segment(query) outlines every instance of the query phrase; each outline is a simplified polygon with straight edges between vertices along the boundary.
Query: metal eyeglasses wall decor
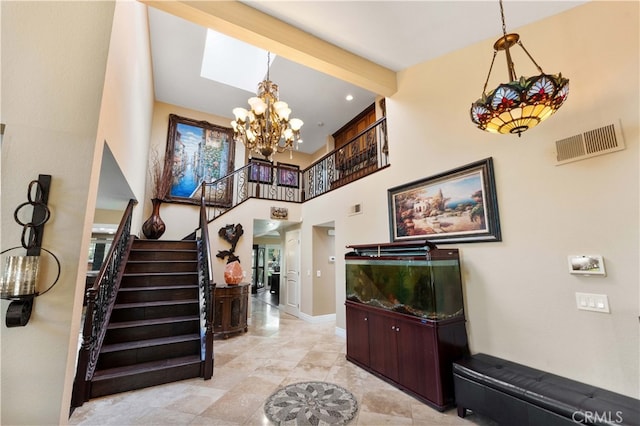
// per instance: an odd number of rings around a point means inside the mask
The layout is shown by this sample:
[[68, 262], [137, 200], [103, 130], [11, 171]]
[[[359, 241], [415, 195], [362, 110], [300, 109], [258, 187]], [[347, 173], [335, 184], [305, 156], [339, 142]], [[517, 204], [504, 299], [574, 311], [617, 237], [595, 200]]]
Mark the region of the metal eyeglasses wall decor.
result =
[[[7, 327], [25, 326], [30, 319], [35, 297], [50, 291], [60, 278], [61, 266], [59, 260], [52, 252], [42, 247], [42, 239], [46, 222], [50, 219], [51, 213], [47, 205], [51, 180], [51, 175], [39, 175], [38, 179], [29, 183], [27, 193], [27, 201], [19, 205], [14, 212], [14, 219], [23, 229], [21, 237], [21, 245], [4, 250], [0, 254], [23, 248], [27, 251], [25, 256], [7, 256], [0, 277], [0, 298], [11, 301], [7, 310], [5, 323]], [[37, 283], [40, 260], [40, 254], [42, 249], [54, 259], [57, 266], [57, 274], [55, 280], [44, 292], [37, 292]], [[32, 216], [30, 222], [24, 222], [20, 217], [20, 212], [23, 208], [32, 206]]]

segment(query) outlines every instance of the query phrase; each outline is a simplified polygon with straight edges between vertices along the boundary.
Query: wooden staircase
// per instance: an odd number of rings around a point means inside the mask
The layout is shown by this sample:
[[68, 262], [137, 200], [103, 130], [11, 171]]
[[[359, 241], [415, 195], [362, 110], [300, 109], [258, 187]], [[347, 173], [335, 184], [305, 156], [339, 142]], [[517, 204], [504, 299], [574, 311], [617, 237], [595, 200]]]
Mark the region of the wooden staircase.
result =
[[124, 269], [124, 273], [112, 312], [91, 384], [90, 398], [92, 398], [201, 376], [201, 352], [197, 249], [195, 241], [136, 240], [133, 243]]

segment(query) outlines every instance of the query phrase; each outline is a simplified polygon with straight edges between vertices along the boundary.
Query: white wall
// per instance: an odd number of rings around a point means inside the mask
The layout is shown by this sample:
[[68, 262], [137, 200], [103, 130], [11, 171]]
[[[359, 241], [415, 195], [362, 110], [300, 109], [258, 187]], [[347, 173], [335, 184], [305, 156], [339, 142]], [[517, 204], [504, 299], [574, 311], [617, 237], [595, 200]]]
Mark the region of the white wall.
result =
[[[53, 217], [45, 227], [44, 246], [59, 256], [62, 266], [60, 280], [54, 289], [36, 300], [34, 316], [26, 327], [17, 329], [2, 329], [2, 424], [63, 424], [67, 421], [75, 368], [86, 268], [86, 259], [97, 196], [103, 147], [107, 143], [135, 197], [141, 199], [144, 194], [145, 170], [138, 166], [147, 156], [153, 99], [146, 6], [134, 1], [116, 2], [2, 2], [2, 30], [8, 44], [3, 46], [3, 89], [3, 121], [11, 133], [4, 139], [2, 178], [12, 189], [2, 193], [2, 230], [12, 238], [3, 240], [3, 246], [19, 241], [15, 235], [21, 230], [11, 221], [13, 208], [25, 199], [26, 184], [40, 173], [52, 174], [50, 205]], [[141, 222], [142, 214], [139, 207], [134, 214], [134, 224]]]
[[[43, 246], [56, 254], [62, 265], [60, 278], [55, 288], [35, 301], [33, 314], [27, 326], [9, 329], [1, 325], [2, 391], [1, 424], [57, 424], [68, 416], [69, 398], [69, 343], [72, 339], [73, 305], [79, 265], [86, 269], [87, 248], [83, 244], [85, 218], [88, 205], [94, 150], [114, 7], [114, 2], [89, 3], [85, 2], [2, 2], [2, 122], [7, 124], [2, 149], [2, 249], [19, 245], [21, 229], [13, 220], [13, 212], [17, 205], [26, 201], [27, 185], [40, 174], [52, 174], [49, 204], [52, 214], [44, 230]], [[40, 276], [39, 285], [49, 285], [55, 278], [55, 269], [49, 268], [48, 273]], [[1, 308], [3, 324], [8, 302], [3, 300]], [[44, 253], [42, 262], [54, 263]]]
[[[145, 186], [147, 175], [146, 167], [141, 167], [148, 155], [154, 104], [154, 93], [147, 11], [147, 7], [134, 0], [117, 1], [104, 86], [103, 98], [97, 140], [105, 142], [109, 147], [139, 204], [134, 210], [132, 225], [133, 230], [139, 229], [143, 220], [143, 201], [145, 197]], [[129, 200], [123, 200], [123, 209]]]
[[335, 301], [335, 263], [329, 260], [330, 256], [335, 256], [335, 238], [328, 232], [335, 230], [331, 227], [323, 226], [315, 226], [312, 233], [313, 237], [313, 257], [312, 280], [313, 284], [312, 315], [317, 316], [335, 314], [336, 310]]
[[224, 283], [224, 267], [227, 261], [215, 257], [219, 250], [229, 250], [229, 243], [217, 235], [219, 229], [230, 224], [242, 224], [244, 233], [239, 240], [234, 253], [239, 256], [241, 265], [246, 275], [246, 282], [249, 282], [251, 277], [253, 236], [253, 224], [254, 218], [259, 218], [268, 219], [270, 215], [270, 209], [272, 206], [279, 207], [286, 207], [288, 210], [288, 221], [296, 222], [301, 220], [301, 215], [302, 205], [298, 204], [278, 202], [270, 200], [254, 199], [249, 199], [238, 208], [232, 210], [210, 223], [208, 231], [210, 236], [214, 273], [214, 281], [217, 283]]
[[[303, 271], [311, 266], [312, 225], [334, 221], [336, 233], [337, 327], [344, 327], [344, 261], [340, 255], [346, 245], [389, 241], [387, 189], [493, 156], [503, 242], [458, 244], [461, 254], [468, 333], [471, 351], [488, 353], [636, 397], [640, 396], [638, 315], [639, 199], [638, 147], [639, 103], [639, 4], [635, 2], [591, 2], [536, 24], [517, 29], [527, 49], [547, 73], [561, 72], [571, 80], [571, 92], [565, 105], [549, 120], [519, 137], [484, 133], [473, 126], [469, 118], [469, 105], [479, 97], [493, 50], [493, 39], [400, 72], [398, 93], [387, 99], [391, 168], [303, 204]], [[554, 141], [607, 124], [616, 119], [621, 119], [626, 150], [561, 166], [554, 166]], [[598, 278], [568, 274], [567, 254], [602, 254], [606, 260], [607, 276]], [[574, 292], [602, 293], [608, 295], [612, 314], [577, 311]], [[507, 78], [502, 55], [497, 58], [490, 87]], [[516, 70], [524, 74], [536, 73], [527, 58], [515, 56]], [[362, 202], [363, 215], [347, 216], [347, 206]], [[303, 275], [303, 294], [310, 287]]]
[[[196, 120], [203, 120], [218, 126], [229, 127], [231, 118], [218, 116], [162, 102], [156, 102], [153, 114], [153, 123], [151, 137], [151, 148], [159, 154], [160, 158], [164, 158], [166, 151], [169, 115], [174, 114], [179, 116]], [[169, 240], [174, 239], [181, 239], [192, 233], [198, 225], [199, 216], [199, 206], [191, 205], [184, 203], [174, 203], [164, 202], [161, 208], [160, 215], [166, 225], [166, 230], [161, 239]], [[298, 165], [302, 170], [310, 164], [310, 155], [294, 151], [291, 159], [289, 159], [289, 152], [274, 155], [274, 164], [279, 162]], [[246, 164], [246, 151], [243, 144], [235, 144], [234, 169], [238, 169]], [[145, 219], [151, 213], [150, 195], [146, 195], [144, 202], [145, 208]], [[256, 216], [256, 218], [269, 219], [269, 212], [267, 211], [265, 216]]]
[[[153, 122], [151, 134], [151, 149], [156, 151], [161, 159], [165, 157], [169, 119], [169, 115], [172, 114], [196, 120], [203, 120], [215, 125], [229, 127], [230, 119], [193, 110], [161, 102], [156, 102], [153, 112]], [[166, 225], [166, 230], [161, 239], [172, 240], [179, 240], [192, 233], [199, 225], [199, 206], [182, 203], [165, 203], [161, 205], [160, 215]], [[234, 160], [236, 168], [244, 163], [244, 147], [236, 147]], [[149, 187], [144, 202], [145, 219], [151, 214], [150, 192]]]

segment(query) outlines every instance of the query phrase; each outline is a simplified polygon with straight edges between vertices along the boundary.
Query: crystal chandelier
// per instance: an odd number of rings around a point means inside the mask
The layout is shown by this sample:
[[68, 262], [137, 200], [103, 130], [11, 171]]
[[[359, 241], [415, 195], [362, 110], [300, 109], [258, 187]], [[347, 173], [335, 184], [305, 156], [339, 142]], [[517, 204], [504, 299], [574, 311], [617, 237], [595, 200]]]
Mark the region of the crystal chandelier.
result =
[[268, 53], [267, 72], [267, 78], [258, 84], [257, 96], [247, 100], [251, 110], [239, 107], [232, 109], [235, 119], [231, 123], [234, 133], [234, 139], [245, 144], [248, 150], [250, 159], [253, 151], [271, 161], [274, 153], [280, 153], [286, 150], [292, 151], [296, 143], [303, 142], [300, 138], [300, 129], [303, 124], [302, 120], [295, 118], [289, 119], [291, 111], [286, 102], [279, 100], [278, 85], [269, 80], [270, 53]]
[[[525, 131], [535, 126], [556, 112], [563, 104], [569, 94], [569, 81], [560, 74], [556, 75], [545, 74], [523, 45], [518, 34], [514, 33], [506, 33], [505, 21], [502, 0], [499, 0], [502, 25], [503, 36], [494, 43], [494, 53], [488, 75], [484, 85], [482, 97], [472, 104], [470, 112], [473, 123], [483, 130], [495, 133], [509, 133], [521, 135]], [[522, 76], [517, 80], [514, 64], [509, 49], [516, 44], [520, 46], [539, 71], [539, 75], [527, 78]], [[510, 82], [501, 84], [487, 95], [486, 91], [488, 82], [497, 52], [505, 50], [508, 71]]]

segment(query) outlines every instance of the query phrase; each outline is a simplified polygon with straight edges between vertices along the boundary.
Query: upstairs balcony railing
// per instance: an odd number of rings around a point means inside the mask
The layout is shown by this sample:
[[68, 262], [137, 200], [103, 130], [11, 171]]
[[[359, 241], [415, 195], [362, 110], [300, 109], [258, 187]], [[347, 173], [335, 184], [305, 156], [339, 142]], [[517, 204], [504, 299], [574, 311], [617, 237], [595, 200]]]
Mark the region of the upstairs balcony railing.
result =
[[388, 143], [386, 127], [386, 118], [382, 117], [357, 135], [348, 143], [326, 155], [303, 171], [303, 188], [305, 196], [305, 201], [311, 199], [389, 166], [388, 153]]
[[224, 177], [211, 183], [203, 182], [201, 189], [207, 208], [207, 221], [212, 221], [227, 211], [251, 198], [255, 198], [299, 203], [303, 201], [303, 196], [300, 181], [301, 174], [299, 170], [291, 167], [284, 167], [280, 165], [274, 165], [266, 161], [252, 162]]
[[266, 161], [252, 160], [249, 164], [218, 180], [210, 183], [202, 182], [201, 193], [208, 208], [207, 219], [212, 221], [227, 211], [251, 198], [300, 203], [316, 197], [389, 166], [386, 121], [383, 117], [354, 137], [350, 142], [324, 156], [302, 172], [295, 166], [280, 163], [274, 164]]

